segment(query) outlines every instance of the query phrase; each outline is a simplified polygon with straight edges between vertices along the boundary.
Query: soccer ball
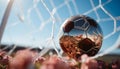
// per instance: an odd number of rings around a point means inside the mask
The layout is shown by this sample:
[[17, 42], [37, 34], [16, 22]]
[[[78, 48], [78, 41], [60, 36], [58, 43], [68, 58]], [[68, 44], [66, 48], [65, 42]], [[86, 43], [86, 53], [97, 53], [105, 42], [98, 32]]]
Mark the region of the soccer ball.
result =
[[102, 45], [102, 41], [103, 37], [102, 35], [102, 31], [100, 27], [96, 21], [90, 17], [83, 15], [76, 15], [78, 16], [73, 16], [69, 18], [65, 21], [61, 27], [62, 33], [63, 33], [60, 37], [59, 42], [61, 47], [64, 52], [65, 53], [70, 57], [75, 59], [76, 60], [80, 59], [80, 56], [83, 54], [87, 54], [89, 56], [93, 56], [98, 53], [98, 52]]

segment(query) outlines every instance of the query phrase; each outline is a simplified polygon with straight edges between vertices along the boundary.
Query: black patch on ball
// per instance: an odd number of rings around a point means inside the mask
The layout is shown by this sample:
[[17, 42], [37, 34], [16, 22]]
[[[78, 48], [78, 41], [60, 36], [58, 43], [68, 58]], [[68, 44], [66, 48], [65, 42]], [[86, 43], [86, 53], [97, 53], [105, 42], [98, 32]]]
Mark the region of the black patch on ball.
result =
[[63, 28], [64, 32], [69, 33], [74, 27], [74, 22], [70, 21], [69, 20]]
[[86, 38], [82, 40], [78, 43], [79, 48], [85, 51], [87, 51], [93, 47], [95, 46], [95, 44], [91, 39], [87, 38]]

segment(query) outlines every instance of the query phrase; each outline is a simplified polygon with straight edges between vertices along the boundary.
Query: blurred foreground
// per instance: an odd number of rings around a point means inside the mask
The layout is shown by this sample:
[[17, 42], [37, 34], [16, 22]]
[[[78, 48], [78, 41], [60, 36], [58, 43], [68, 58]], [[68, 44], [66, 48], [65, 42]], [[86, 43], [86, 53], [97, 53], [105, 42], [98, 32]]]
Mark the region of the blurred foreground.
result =
[[[86, 62], [80, 63], [82, 62], [76, 61], [74, 60], [65, 55], [62, 57], [58, 57], [55, 51], [53, 50], [55, 49], [50, 49], [50, 51], [45, 54], [43, 55], [45, 56], [39, 56], [39, 52], [43, 49], [35, 48], [30, 48], [20, 47], [18, 46], [15, 48], [11, 46], [11, 47], [5, 49], [5, 46], [1, 46], [0, 53], [0, 69], [120, 69], [120, 55], [114, 55], [116, 54], [108, 55], [95, 59], [89, 59], [89, 57], [87, 56], [82, 55], [80, 58], [83, 60], [84, 59], [86, 59]], [[52, 54], [49, 53], [51, 52]]]

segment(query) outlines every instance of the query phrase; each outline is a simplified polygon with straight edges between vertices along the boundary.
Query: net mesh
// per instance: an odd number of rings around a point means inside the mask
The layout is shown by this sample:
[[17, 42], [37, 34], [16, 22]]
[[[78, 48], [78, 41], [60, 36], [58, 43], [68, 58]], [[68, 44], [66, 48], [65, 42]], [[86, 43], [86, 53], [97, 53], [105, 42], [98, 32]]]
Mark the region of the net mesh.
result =
[[[15, 44], [11, 51], [8, 53], [11, 53], [17, 46], [17, 44], [21, 44], [26, 46], [29, 45], [31, 46], [29, 47], [35, 47], [44, 48], [41, 54], [46, 51], [47, 53], [49, 47], [53, 47], [58, 54], [59, 56], [60, 52], [56, 49], [60, 47], [59, 44], [58, 39], [59, 41], [58, 36], [60, 27], [65, 20], [71, 16], [78, 15], [86, 15], [91, 17], [95, 19], [100, 25], [103, 31], [104, 36], [103, 45], [103, 51], [105, 48], [109, 48], [111, 46], [117, 48], [119, 44], [117, 41], [117, 45], [115, 45], [116, 41], [116, 40], [120, 40], [119, 38], [120, 24], [118, 23], [120, 19], [120, 14], [113, 14], [116, 13], [107, 8], [112, 7], [116, 8], [116, 6], [112, 5], [115, 2], [112, 0], [72, 0], [59, 0], [61, 1], [55, 0], [25, 0], [27, 1], [19, 0], [21, 1], [15, 0], [11, 12], [8, 23], [6, 27], [5, 33], [3, 37], [2, 42], [3, 43]], [[110, 45], [106, 46], [107, 44], [105, 43], [109, 40], [112, 40], [113, 35], [115, 37], [117, 37], [113, 40], [112, 45], [110, 42]], [[11, 47], [9, 46], [5, 48], [4, 49]], [[111, 28], [106, 28], [109, 26]]]

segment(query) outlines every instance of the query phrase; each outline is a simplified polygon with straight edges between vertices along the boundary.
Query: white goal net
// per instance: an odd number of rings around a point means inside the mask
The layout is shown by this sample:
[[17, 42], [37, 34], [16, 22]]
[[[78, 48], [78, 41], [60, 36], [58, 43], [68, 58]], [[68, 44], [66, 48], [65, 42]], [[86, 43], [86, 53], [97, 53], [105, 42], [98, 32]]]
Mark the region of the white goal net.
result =
[[[119, 6], [119, 0], [13, 0], [14, 1], [11, 10], [8, 21], [6, 25], [4, 33], [2, 37], [1, 44], [7, 44], [9, 48], [11, 44], [15, 44], [12, 50], [18, 45], [21, 45], [29, 47], [49, 48], [53, 47], [58, 54], [61, 53], [56, 49], [59, 48], [60, 48], [58, 40], [58, 35], [60, 27], [65, 20], [70, 17], [76, 15], [86, 15], [91, 17], [97, 21], [102, 29], [104, 37], [103, 43], [102, 47], [101, 52], [97, 57], [108, 53], [115, 49], [117, 49], [120, 44], [120, 10], [118, 10]], [[0, 0], [0, 20], [2, 23], [2, 19], [4, 15], [6, 8], [9, 2], [12, 1], [12, 0]], [[45, 51], [50, 50], [48, 49], [43, 49], [45, 53]], [[120, 54], [120, 50], [117, 51], [117, 52], [119, 51]], [[108, 49], [110, 50], [105, 50]]]

